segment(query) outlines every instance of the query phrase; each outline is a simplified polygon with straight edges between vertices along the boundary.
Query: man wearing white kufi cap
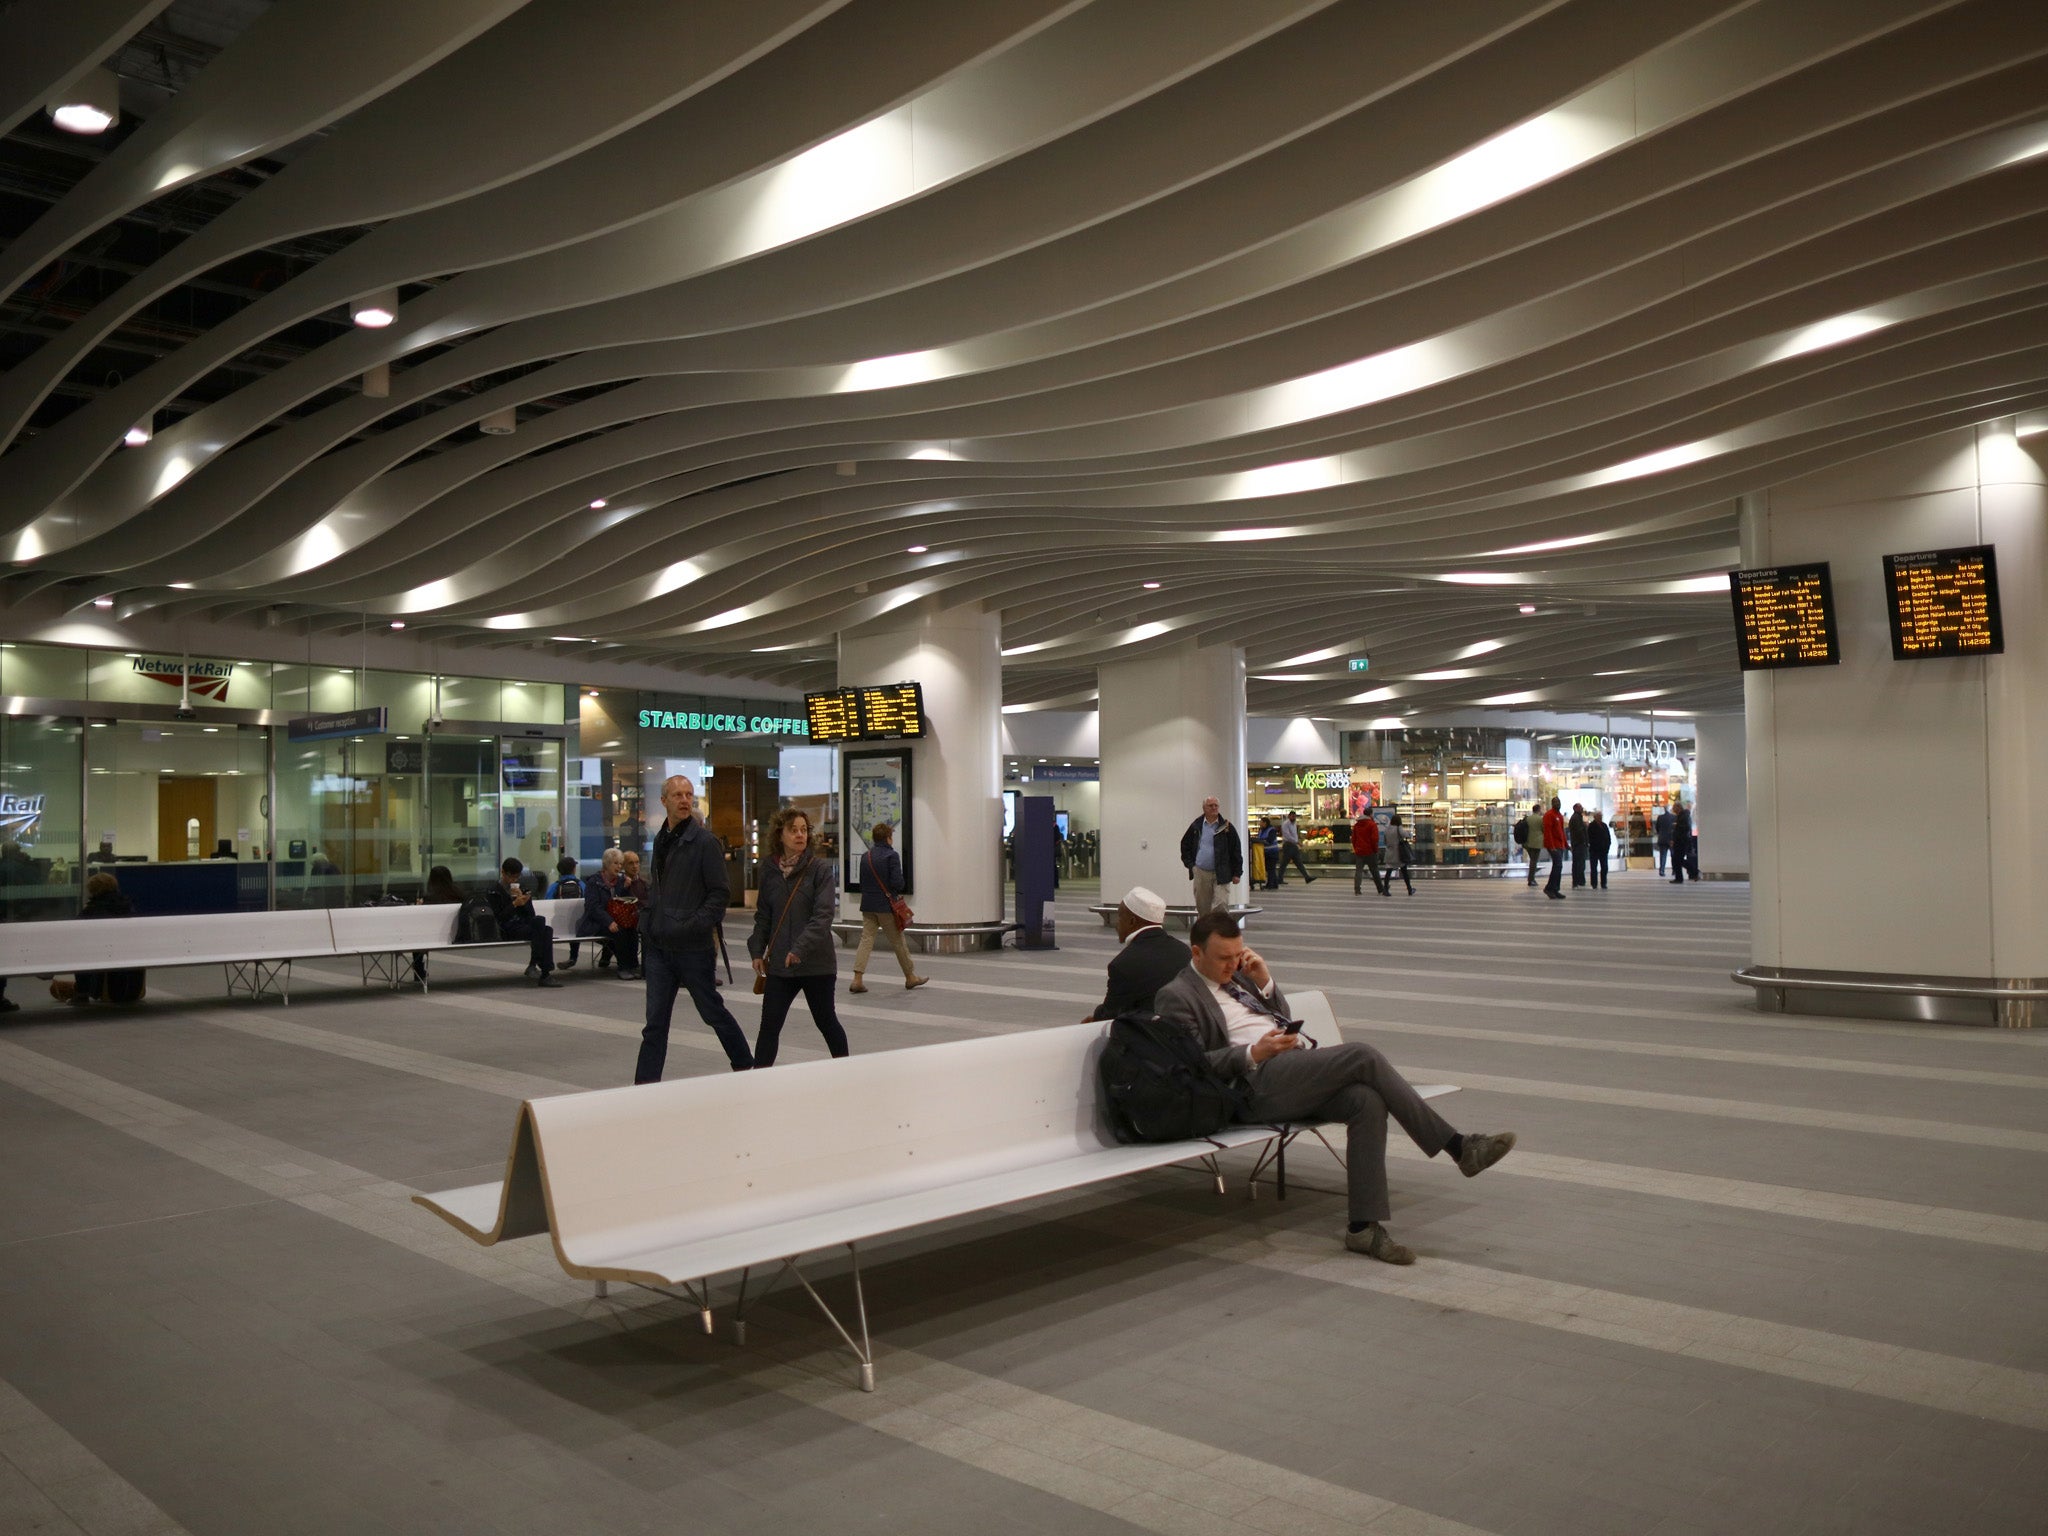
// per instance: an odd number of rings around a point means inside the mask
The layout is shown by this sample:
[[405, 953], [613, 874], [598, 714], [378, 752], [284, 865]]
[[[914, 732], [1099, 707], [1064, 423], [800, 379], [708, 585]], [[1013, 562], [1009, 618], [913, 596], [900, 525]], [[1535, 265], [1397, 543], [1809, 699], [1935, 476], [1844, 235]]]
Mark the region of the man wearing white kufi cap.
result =
[[1108, 984], [1105, 998], [1085, 1021], [1108, 1020], [1132, 1010], [1150, 1011], [1156, 991], [1189, 965], [1190, 951], [1186, 944], [1166, 933], [1162, 927], [1167, 905], [1162, 897], [1145, 887], [1135, 887], [1122, 898], [1116, 917], [1116, 930], [1124, 945], [1108, 966]]

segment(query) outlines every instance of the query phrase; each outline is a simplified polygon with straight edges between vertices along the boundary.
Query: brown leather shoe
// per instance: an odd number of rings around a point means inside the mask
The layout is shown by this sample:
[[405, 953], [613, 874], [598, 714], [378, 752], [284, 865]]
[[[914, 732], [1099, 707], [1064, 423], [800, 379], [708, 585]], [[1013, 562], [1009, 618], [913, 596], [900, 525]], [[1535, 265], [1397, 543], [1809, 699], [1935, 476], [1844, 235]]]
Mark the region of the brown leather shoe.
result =
[[1414, 1264], [1416, 1256], [1413, 1250], [1393, 1240], [1381, 1223], [1375, 1222], [1359, 1232], [1347, 1232], [1343, 1240], [1348, 1250], [1394, 1265], [1403, 1266]]
[[911, 990], [927, 984], [930, 979], [926, 977], [913, 975], [906, 980], [906, 990]]
[[857, 994], [866, 993], [867, 989], [860, 975], [856, 973], [849, 988], [849, 992]]
[[1516, 1144], [1517, 1138], [1514, 1132], [1497, 1133], [1466, 1133], [1463, 1139], [1463, 1149], [1457, 1161], [1461, 1172], [1468, 1178], [1475, 1176], [1499, 1161], [1511, 1151]]

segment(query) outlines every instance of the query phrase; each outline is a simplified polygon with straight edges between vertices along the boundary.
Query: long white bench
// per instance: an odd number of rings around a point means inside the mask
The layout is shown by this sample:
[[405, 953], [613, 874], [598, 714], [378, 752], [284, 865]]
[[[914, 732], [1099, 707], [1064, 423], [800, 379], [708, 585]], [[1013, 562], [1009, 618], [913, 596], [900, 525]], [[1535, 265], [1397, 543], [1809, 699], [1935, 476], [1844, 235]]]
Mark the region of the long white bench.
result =
[[[291, 962], [298, 960], [356, 956], [363, 960], [365, 982], [378, 978], [395, 987], [409, 972], [409, 956], [413, 951], [488, 947], [455, 943], [455, 906], [440, 905], [325, 909], [109, 919], [77, 919], [0, 925], [0, 977], [172, 966], [222, 965], [229, 995], [277, 996], [288, 1006]], [[554, 927], [557, 942], [569, 942], [583, 903], [573, 899], [535, 902]], [[496, 944], [527, 944], [521, 939], [490, 941]]]
[[[1096, 1064], [1107, 1029], [1090, 1023], [794, 1065], [530, 1100], [519, 1111], [503, 1180], [413, 1198], [483, 1245], [546, 1233], [565, 1272], [594, 1282], [601, 1297], [610, 1281], [682, 1290], [712, 1329], [711, 1278], [739, 1271], [734, 1335], [743, 1341], [750, 1269], [777, 1264], [770, 1286], [791, 1273], [854, 1352], [863, 1390], [874, 1390], [874, 1369], [859, 1269], [858, 1243], [905, 1229], [1179, 1162], [1203, 1161], [1223, 1189], [1218, 1152], [1282, 1140], [1298, 1128], [1243, 1125], [1201, 1140], [1162, 1145], [1120, 1145], [1099, 1106]], [[843, 1246], [851, 1253], [857, 1336], [824, 1303], [798, 1265], [805, 1255]], [[1320, 993], [1291, 994], [1295, 1007], [1330, 1016]], [[1453, 1085], [1430, 1085], [1428, 1097], [1455, 1091]], [[1319, 1038], [1335, 1043], [1334, 1019]]]

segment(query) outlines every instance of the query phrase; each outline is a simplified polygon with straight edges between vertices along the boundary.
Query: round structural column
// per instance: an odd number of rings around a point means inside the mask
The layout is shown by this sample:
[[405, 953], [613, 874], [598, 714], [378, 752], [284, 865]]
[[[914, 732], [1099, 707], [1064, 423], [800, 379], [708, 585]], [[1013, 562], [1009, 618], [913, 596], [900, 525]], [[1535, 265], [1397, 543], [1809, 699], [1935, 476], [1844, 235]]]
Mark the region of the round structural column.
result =
[[[1113, 901], [1134, 885], [1148, 886], [1176, 906], [1193, 900], [1179, 852], [1180, 836], [1210, 794], [1220, 799], [1222, 814], [1246, 836], [1246, 721], [1244, 656], [1240, 648], [1187, 643], [1165, 652], [1099, 667], [1100, 797], [1103, 901]], [[1241, 884], [1230, 893], [1233, 901], [1244, 897]]]
[[[843, 756], [878, 750], [908, 752], [911, 766], [909, 837], [898, 836], [898, 848], [907, 854], [915, 926], [993, 924], [1003, 919], [1001, 824], [1001, 616], [974, 604], [945, 608], [929, 598], [838, 638], [838, 675], [841, 687], [914, 681], [921, 684], [928, 732], [922, 740], [847, 744]], [[843, 806], [845, 865], [855, 864], [866, 847], [867, 828], [854, 824], [860, 808]], [[854, 916], [857, 902], [848, 894], [841, 916]]]
[[[2020, 440], [2009, 420], [1930, 437], [1745, 498], [1740, 523], [1745, 567], [1830, 561], [1842, 664], [1745, 675], [1754, 924], [1752, 976], [1787, 982], [1758, 991], [1763, 1007], [2026, 1025], [2044, 1018], [2037, 992], [2048, 976], [2048, 614], [2048, 436]], [[1892, 657], [1882, 559], [1885, 554], [1994, 545], [2003, 612], [2004, 654], [1901, 661]]]

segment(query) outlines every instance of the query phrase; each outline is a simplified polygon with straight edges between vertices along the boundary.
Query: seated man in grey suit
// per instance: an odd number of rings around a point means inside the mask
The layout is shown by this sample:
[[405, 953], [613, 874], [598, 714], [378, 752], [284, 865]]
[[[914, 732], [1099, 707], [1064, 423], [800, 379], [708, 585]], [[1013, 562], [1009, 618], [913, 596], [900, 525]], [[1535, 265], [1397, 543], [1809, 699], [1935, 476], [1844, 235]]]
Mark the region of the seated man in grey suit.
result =
[[1310, 1050], [1300, 1035], [1280, 1028], [1289, 1018], [1285, 999], [1262, 959], [1243, 944], [1240, 924], [1225, 912], [1211, 912], [1197, 919], [1191, 931], [1191, 964], [1155, 996], [1156, 1013], [1192, 1027], [1219, 1074], [1248, 1079], [1251, 1100], [1240, 1121], [1265, 1124], [1301, 1120], [1343, 1121], [1346, 1125], [1350, 1226], [1344, 1243], [1350, 1250], [1399, 1266], [1414, 1263], [1414, 1251], [1394, 1241], [1382, 1225], [1390, 1214], [1385, 1164], [1386, 1121], [1390, 1114], [1427, 1155], [1448, 1151], [1468, 1178], [1505, 1157], [1517, 1140], [1512, 1132], [1459, 1134], [1421, 1098], [1378, 1049], [1360, 1042], [1332, 1043]]
[[1161, 927], [1167, 910], [1164, 899], [1147, 888], [1135, 887], [1124, 896], [1116, 915], [1116, 932], [1123, 946], [1109, 963], [1106, 997], [1083, 1022], [1110, 1020], [1129, 1010], [1152, 1010], [1156, 992], [1188, 966], [1188, 947]]

